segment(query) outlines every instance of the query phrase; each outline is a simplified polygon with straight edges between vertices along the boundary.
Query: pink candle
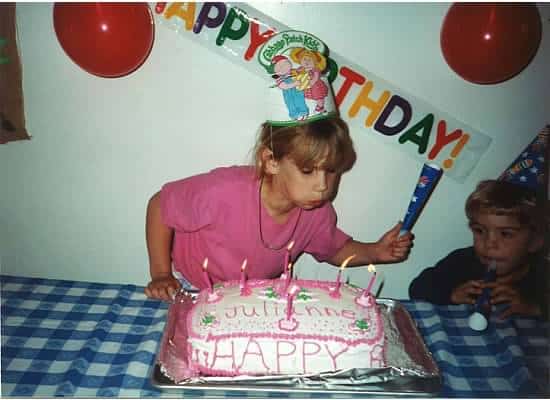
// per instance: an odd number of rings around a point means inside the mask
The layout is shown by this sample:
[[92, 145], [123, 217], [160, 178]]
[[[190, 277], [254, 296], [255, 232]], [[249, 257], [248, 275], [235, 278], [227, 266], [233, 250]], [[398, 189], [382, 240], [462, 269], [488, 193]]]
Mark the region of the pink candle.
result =
[[372, 274], [371, 278], [367, 287], [365, 290], [366, 295], [367, 294], [370, 293], [373, 285], [376, 279], [376, 269], [374, 265], [373, 264], [369, 264], [368, 269]]
[[203, 277], [205, 281], [210, 292], [211, 293], [213, 292], [213, 288], [212, 283], [209, 276], [208, 271], [207, 273], [208, 258], [205, 258], [203, 262]]
[[287, 300], [286, 319], [289, 320], [290, 320], [292, 315], [293, 301], [293, 295], [289, 293], [287, 293]]
[[341, 268], [338, 272], [336, 280], [336, 284], [335, 291], [338, 293], [341, 285], [341, 280], [342, 270]]
[[337, 291], [340, 287], [341, 285], [341, 277], [344, 270], [348, 264], [356, 255], [355, 254], [346, 258], [342, 263], [339, 270], [336, 281], [336, 287]]
[[341, 281], [342, 269], [340, 269], [337, 274], [336, 283], [339, 288]]
[[247, 263], [247, 259], [245, 259], [241, 267], [241, 272], [240, 287], [241, 291], [245, 290], [246, 286], [246, 275], [245, 271]]
[[291, 241], [287, 247], [285, 255], [284, 268], [286, 270], [288, 270], [290, 268], [291, 258], [291, 250], [294, 244], [294, 241]]

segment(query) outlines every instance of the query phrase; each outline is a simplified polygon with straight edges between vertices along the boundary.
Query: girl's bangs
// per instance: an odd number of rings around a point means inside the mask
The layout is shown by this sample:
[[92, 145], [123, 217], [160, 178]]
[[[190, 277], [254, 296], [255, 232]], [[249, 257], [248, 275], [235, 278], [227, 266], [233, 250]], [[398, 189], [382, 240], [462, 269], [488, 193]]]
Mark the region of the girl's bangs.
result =
[[337, 143], [329, 143], [333, 141], [322, 140], [310, 137], [310, 138], [300, 140], [294, 147], [294, 150], [290, 156], [299, 168], [312, 168], [316, 167], [328, 170], [339, 170], [342, 163], [342, 156], [337, 152]]

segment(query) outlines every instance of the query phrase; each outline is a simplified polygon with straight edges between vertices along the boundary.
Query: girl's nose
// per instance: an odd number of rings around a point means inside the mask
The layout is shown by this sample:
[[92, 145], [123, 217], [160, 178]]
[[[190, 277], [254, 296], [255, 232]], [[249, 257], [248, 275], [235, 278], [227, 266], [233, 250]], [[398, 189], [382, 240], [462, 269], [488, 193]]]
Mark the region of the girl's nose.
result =
[[327, 190], [328, 186], [327, 179], [327, 175], [325, 171], [319, 169], [315, 190], [319, 192], [323, 192]]

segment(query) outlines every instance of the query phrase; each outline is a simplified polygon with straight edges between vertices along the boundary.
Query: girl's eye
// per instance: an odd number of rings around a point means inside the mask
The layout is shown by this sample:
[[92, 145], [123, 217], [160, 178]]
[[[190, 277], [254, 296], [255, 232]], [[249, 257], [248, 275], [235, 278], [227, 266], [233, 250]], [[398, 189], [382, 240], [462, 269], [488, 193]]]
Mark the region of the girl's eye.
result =
[[302, 173], [306, 175], [309, 175], [313, 173], [313, 169], [302, 169]]
[[502, 231], [501, 234], [502, 237], [508, 239], [512, 238], [514, 236], [514, 232], [512, 231]]

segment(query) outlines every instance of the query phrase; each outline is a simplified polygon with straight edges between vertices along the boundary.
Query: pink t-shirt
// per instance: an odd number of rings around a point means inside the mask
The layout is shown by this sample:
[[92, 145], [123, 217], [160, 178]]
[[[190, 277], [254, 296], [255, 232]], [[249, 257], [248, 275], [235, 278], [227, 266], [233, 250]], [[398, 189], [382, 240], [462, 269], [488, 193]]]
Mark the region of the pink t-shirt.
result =
[[[303, 210], [296, 226], [300, 209], [293, 210], [285, 224], [278, 224], [259, 203], [259, 180], [255, 178], [254, 168], [250, 166], [235, 166], [215, 169], [209, 172], [165, 184], [161, 192], [161, 211], [163, 222], [174, 230], [172, 257], [174, 266], [194, 287], [205, 288], [206, 284], [202, 266], [204, 259], [208, 258], [208, 274], [213, 282], [240, 279], [242, 262], [247, 259], [246, 274], [248, 278], [275, 278], [282, 273], [288, 242], [295, 241], [291, 251], [292, 262], [303, 252], [309, 253], [320, 262], [330, 259], [351, 237], [336, 227], [336, 214], [331, 202], [312, 210]], [[271, 250], [262, 243], [259, 227], [259, 211], [262, 216], [262, 230], [264, 241], [272, 247], [283, 247], [279, 250]]]

